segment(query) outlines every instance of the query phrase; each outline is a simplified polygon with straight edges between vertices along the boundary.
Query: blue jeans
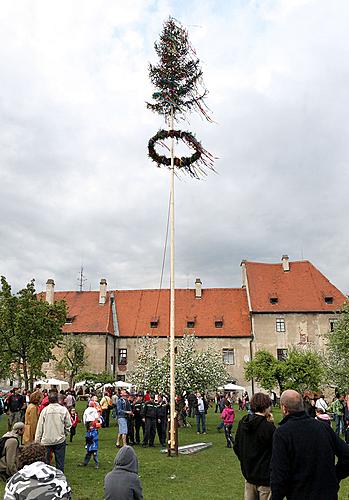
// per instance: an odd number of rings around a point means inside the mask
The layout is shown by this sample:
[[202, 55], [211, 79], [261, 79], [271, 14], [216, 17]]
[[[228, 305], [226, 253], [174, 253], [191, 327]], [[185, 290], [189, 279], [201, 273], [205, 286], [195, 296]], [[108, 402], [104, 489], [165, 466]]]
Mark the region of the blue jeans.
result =
[[340, 433], [343, 433], [344, 427], [344, 420], [342, 415], [338, 415], [336, 414], [334, 415], [335, 429], [335, 433], [336, 433], [338, 437]]
[[206, 419], [205, 412], [199, 412], [196, 416], [196, 420], [197, 432], [200, 433], [200, 420], [202, 423], [202, 431], [203, 433], [206, 432]]
[[66, 441], [63, 441], [65, 442], [59, 444], [48, 446], [46, 446], [47, 454], [47, 462], [49, 465], [50, 461], [50, 457], [51, 451], [52, 451], [55, 457], [56, 468], [64, 472], [65, 453], [66, 449]]

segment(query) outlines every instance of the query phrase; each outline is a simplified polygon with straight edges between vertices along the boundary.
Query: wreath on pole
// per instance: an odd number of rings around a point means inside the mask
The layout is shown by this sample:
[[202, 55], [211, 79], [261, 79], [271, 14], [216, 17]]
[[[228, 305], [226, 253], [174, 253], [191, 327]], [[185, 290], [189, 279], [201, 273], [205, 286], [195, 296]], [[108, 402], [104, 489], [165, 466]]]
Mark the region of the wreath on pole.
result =
[[[204, 100], [208, 92], [203, 83], [200, 62], [189, 41], [187, 30], [171, 16], [165, 23], [159, 41], [155, 43], [155, 50], [159, 58], [159, 63], [155, 65], [149, 64], [149, 74], [151, 82], [157, 89], [152, 95], [153, 102], [147, 102], [147, 107], [158, 114], [163, 115], [166, 121], [170, 118], [184, 117], [187, 112], [198, 111], [207, 121], [212, 121], [208, 113]], [[207, 151], [190, 131], [170, 130], [161, 130], [150, 139], [148, 145], [148, 155], [159, 166], [171, 167], [171, 158], [157, 153], [155, 146], [159, 144], [166, 147], [163, 141], [170, 138], [181, 140], [188, 146], [194, 149], [194, 153], [190, 156], [174, 157], [174, 167], [181, 170], [198, 179], [207, 174], [207, 169], [213, 170], [214, 157]]]

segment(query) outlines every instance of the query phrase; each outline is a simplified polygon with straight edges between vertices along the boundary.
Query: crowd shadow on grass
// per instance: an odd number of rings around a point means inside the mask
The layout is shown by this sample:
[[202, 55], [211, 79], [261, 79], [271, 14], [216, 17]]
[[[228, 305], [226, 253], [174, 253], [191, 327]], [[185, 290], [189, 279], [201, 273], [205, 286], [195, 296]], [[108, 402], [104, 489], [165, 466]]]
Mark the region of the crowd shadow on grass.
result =
[[[195, 454], [170, 458], [160, 452], [160, 447], [156, 438], [156, 448], [152, 449], [135, 446], [135, 450], [140, 464], [140, 473], [145, 500], [201, 500], [206, 498], [210, 500], [243, 500], [243, 492], [244, 482], [240, 469], [239, 463], [232, 450], [227, 448], [223, 431], [217, 433], [216, 426], [219, 421], [219, 416], [211, 408], [208, 414], [207, 423], [208, 431], [206, 435], [196, 435], [195, 418], [189, 420], [193, 427], [180, 429], [179, 439], [181, 445], [204, 441], [209, 441], [213, 443], [212, 447]], [[68, 445], [66, 456], [66, 475], [72, 487], [74, 500], [104, 500], [103, 487], [104, 477], [112, 468], [117, 451], [115, 444], [117, 428], [114, 420], [111, 427], [100, 431], [100, 470], [95, 470], [92, 464], [86, 468], [77, 467], [82, 461], [85, 453], [84, 444], [84, 429], [80, 423], [73, 443]], [[349, 479], [341, 483], [339, 500], [348, 500]], [[6, 432], [7, 420], [5, 416], [0, 421], [0, 436]], [[246, 413], [236, 410], [237, 418], [233, 428], [235, 434], [238, 420]], [[77, 408], [81, 418], [85, 406], [84, 403], [79, 402]], [[276, 423], [281, 420], [280, 410], [276, 409], [274, 413]], [[0, 498], [3, 499], [4, 483], [0, 482]]]

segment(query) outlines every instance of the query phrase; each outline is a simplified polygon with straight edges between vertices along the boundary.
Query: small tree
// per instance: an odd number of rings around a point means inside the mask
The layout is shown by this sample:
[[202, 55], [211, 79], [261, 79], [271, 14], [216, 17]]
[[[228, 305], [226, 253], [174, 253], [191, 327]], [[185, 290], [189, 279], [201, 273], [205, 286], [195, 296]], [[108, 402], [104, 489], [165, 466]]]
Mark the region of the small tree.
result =
[[301, 393], [307, 390], [315, 391], [319, 390], [324, 380], [325, 369], [323, 360], [320, 355], [310, 350], [303, 350], [291, 348], [288, 353], [287, 357], [283, 360], [278, 360], [268, 351], [262, 350], [257, 352], [253, 360], [247, 363], [245, 369], [245, 375], [247, 380], [255, 379], [259, 383], [261, 387], [267, 390], [271, 390], [278, 386], [280, 393], [287, 389], [293, 389]]
[[326, 358], [326, 364], [328, 381], [337, 387], [341, 390], [347, 390], [349, 385], [349, 366], [348, 362], [349, 350], [349, 308], [348, 304], [345, 304], [342, 309], [341, 314], [334, 326], [334, 331], [327, 334], [326, 339], [326, 345], [327, 349]]
[[57, 363], [57, 369], [62, 372], [68, 375], [69, 381], [69, 386], [73, 387], [75, 379], [82, 370], [86, 362], [86, 349], [85, 345], [82, 341], [78, 336], [69, 335], [65, 337], [61, 345], [62, 349], [61, 358]]
[[34, 279], [15, 295], [12, 294], [11, 287], [3, 276], [1, 279], [0, 303], [0, 340], [2, 353], [1, 357], [4, 362], [5, 371], [11, 367], [11, 371], [22, 374], [26, 389], [33, 387], [33, 382], [35, 378], [42, 375], [41, 367], [43, 362], [51, 356], [51, 351], [59, 342], [62, 338], [61, 328], [66, 318], [66, 306], [64, 301], [55, 302], [52, 306], [35, 293]]
[[[187, 335], [176, 340], [176, 371], [175, 376], [176, 394], [183, 394], [184, 391], [197, 390], [203, 391], [213, 389], [225, 382], [228, 376], [222, 360], [221, 354], [211, 348], [206, 351], [200, 352], [195, 349], [196, 340], [194, 336]], [[140, 338], [138, 349], [138, 358], [134, 372], [131, 375], [132, 382], [141, 390], [152, 390], [169, 393], [169, 349], [168, 345], [163, 357], [159, 357], [158, 352], [158, 340], [150, 337]]]

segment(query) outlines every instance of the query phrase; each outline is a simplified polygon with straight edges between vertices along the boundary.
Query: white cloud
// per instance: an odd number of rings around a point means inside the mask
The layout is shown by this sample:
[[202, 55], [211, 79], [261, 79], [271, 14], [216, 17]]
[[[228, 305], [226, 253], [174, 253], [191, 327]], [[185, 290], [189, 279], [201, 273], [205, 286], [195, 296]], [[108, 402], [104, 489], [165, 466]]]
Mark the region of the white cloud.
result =
[[348, 291], [349, 271], [345, 261], [349, 235], [346, 229], [348, 171], [347, 118], [349, 72], [347, 58], [349, 43], [346, 21], [349, 8], [344, 1], [332, 5], [324, 1], [217, 2], [213, 1], [166, 2], [161, 1], [89, 2], [10, 2], [0, 11], [0, 68], [3, 80], [0, 101], [0, 197], [2, 215], [0, 225], [2, 273], [18, 288], [35, 275], [40, 289], [48, 277], [55, 277], [58, 289], [77, 287], [76, 277], [83, 260], [88, 281], [95, 288], [101, 275], [114, 287], [158, 286], [168, 202], [168, 174], [152, 165], [146, 151], [147, 140], [162, 126], [161, 119], [144, 108], [152, 92], [147, 73], [148, 62], [157, 60], [152, 45], [169, 13], [188, 25], [191, 38], [203, 65], [205, 81], [210, 91], [208, 103], [218, 124], [212, 126], [195, 117], [179, 126], [194, 131], [205, 146], [219, 157], [216, 166], [219, 173], [200, 183], [184, 178], [176, 186], [176, 266], [178, 286], [192, 285], [197, 274], [207, 286], [238, 286], [241, 258], [276, 261], [286, 252], [293, 258], [310, 258], [344, 291]]

